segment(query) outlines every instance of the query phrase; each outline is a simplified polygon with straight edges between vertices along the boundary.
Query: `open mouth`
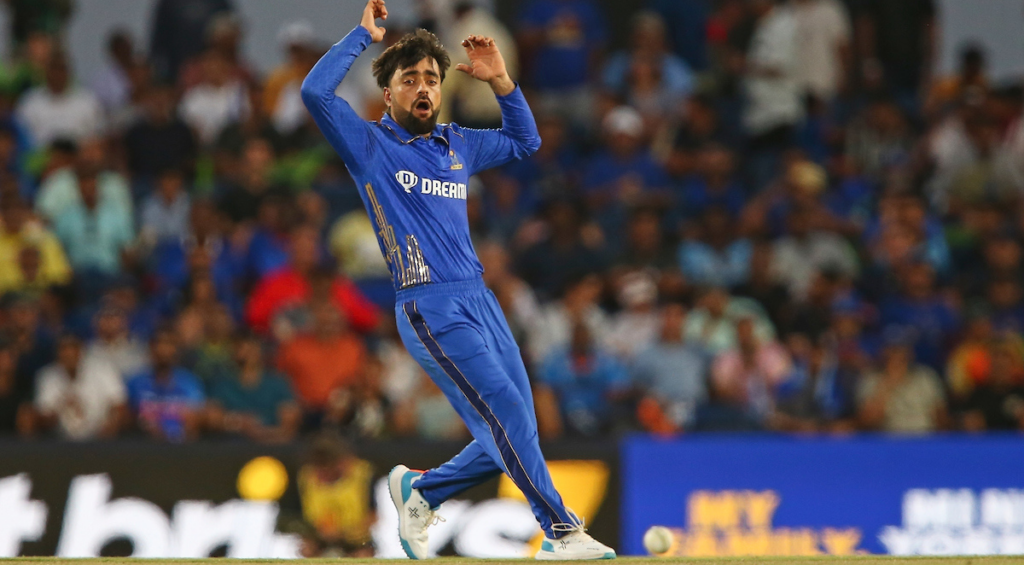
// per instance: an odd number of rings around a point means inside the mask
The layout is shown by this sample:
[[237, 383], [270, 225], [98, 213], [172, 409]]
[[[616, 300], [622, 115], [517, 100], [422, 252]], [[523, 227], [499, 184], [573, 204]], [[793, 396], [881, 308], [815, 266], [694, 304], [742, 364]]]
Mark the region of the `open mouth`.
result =
[[426, 117], [430, 115], [431, 109], [431, 105], [429, 101], [424, 99], [417, 102], [413, 107], [413, 109], [417, 116], [422, 117]]

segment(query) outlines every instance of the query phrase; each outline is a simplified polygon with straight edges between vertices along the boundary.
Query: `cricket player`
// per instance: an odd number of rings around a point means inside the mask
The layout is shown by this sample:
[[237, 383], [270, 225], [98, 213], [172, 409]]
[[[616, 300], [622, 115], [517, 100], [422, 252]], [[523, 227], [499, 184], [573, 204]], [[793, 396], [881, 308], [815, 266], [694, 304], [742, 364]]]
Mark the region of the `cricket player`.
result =
[[441, 105], [441, 85], [451, 62], [436, 36], [422, 29], [407, 35], [374, 60], [372, 68], [388, 109], [378, 122], [365, 122], [335, 91], [356, 58], [372, 42], [382, 41], [386, 30], [374, 22], [388, 19], [384, 0], [368, 0], [359, 25], [324, 55], [302, 83], [302, 99], [325, 136], [346, 163], [373, 223], [397, 291], [396, 315], [403, 343], [449, 399], [475, 438], [462, 452], [442, 466], [420, 473], [400, 464], [389, 474], [389, 487], [400, 518], [399, 537], [408, 557], [420, 560], [429, 556], [427, 528], [435, 522], [435, 510], [446, 500], [501, 473], [508, 475], [526, 496], [546, 536], [537, 559], [614, 559], [614, 550], [594, 540], [555, 490], [539, 446], [533, 401], [525, 366], [496, 299], [481, 281], [482, 268], [471, 243], [466, 206], [467, 187], [472, 174], [533, 154], [541, 143], [533, 116], [519, 87], [508, 76], [502, 56], [492, 38], [472, 35], [462, 42], [470, 61], [455, 68], [490, 85], [501, 108], [503, 129], [479, 130], [436, 122]]

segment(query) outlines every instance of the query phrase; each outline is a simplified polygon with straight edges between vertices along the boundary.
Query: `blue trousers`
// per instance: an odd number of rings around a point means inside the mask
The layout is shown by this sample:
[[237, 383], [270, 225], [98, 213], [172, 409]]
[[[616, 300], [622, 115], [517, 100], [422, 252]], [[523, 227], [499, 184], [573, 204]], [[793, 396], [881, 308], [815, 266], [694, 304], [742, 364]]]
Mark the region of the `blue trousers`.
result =
[[475, 438], [464, 450], [442, 466], [427, 471], [415, 484], [421, 495], [434, 507], [469, 488], [503, 473], [509, 476], [526, 496], [538, 521], [551, 538], [559, 535], [551, 529], [552, 524], [575, 524], [579, 521], [564, 505], [553, 485], [538, 443], [537, 423], [529, 381], [520, 353], [495, 296], [479, 280], [462, 282], [431, 284], [400, 291], [397, 296], [396, 313], [400, 335], [407, 349], [443, 392]]

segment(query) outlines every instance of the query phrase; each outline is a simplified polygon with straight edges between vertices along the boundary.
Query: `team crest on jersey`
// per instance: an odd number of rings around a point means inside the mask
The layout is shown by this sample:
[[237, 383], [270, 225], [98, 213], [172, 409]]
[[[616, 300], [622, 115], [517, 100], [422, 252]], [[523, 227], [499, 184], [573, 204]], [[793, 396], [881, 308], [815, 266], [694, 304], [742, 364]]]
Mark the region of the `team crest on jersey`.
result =
[[460, 170], [463, 168], [463, 164], [459, 160], [456, 154], [453, 150], [449, 150], [449, 154], [451, 162], [450, 170]]
[[410, 171], [402, 170], [395, 173], [395, 177], [398, 183], [404, 188], [406, 192], [411, 194], [412, 192], [411, 188], [419, 184], [419, 177]]

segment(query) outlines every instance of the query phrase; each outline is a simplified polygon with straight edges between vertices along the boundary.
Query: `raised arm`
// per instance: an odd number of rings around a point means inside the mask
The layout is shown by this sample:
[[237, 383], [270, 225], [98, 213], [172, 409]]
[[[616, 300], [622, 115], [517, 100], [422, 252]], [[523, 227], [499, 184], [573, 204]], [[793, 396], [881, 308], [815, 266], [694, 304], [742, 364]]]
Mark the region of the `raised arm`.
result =
[[488, 37], [472, 35], [462, 42], [470, 60], [470, 65], [460, 64], [455, 68], [489, 84], [496, 95], [502, 113], [502, 128], [497, 130], [462, 129], [464, 136], [473, 153], [469, 158], [471, 174], [531, 155], [539, 149], [541, 142], [534, 118], [520, 88], [512, 81], [507, 72], [504, 61], [493, 39]]
[[375, 25], [375, 18], [387, 19], [387, 11], [383, 0], [369, 0], [364, 10], [361, 23], [323, 56], [304, 79], [301, 89], [301, 95], [304, 103], [323, 134], [343, 159], [353, 174], [361, 173], [363, 163], [371, 159], [372, 143], [370, 125], [357, 114], [346, 101], [334, 93], [358, 56], [372, 43], [381, 41], [386, 30]]

